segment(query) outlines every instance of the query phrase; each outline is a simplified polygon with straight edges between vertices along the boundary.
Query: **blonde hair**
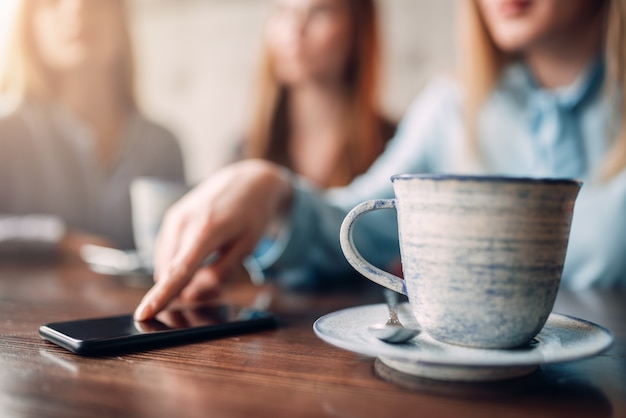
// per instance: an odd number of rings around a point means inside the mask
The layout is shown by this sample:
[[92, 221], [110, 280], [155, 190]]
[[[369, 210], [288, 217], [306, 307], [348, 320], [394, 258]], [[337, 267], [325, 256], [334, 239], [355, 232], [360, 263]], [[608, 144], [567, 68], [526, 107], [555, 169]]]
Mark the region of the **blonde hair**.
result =
[[[382, 151], [388, 135], [393, 128], [385, 129], [383, 120], [380, 115], [378, 105], [380, 62], [380, 40], [374, 0], [347, 0], [354, 26], [353, 37], [353, 47], [347, 64], [345, 82], [349, 92], [349, 107], [345, 125], [346, 143], [341, 160], [332, 173], [330, 186], [338, 186], [347, 184], [358, 174], [363, 173]], [[280, 84], [276, 77], [270, 49], [265, 45], [262, 56], [257, 83], [258, 92], [251, 125], [243, 155], [247, 157], [265, 158], [283, 165], [289, 166], [289, 159], [286, 154], [289, 132], [287, 108], [289, 92], [287, 87]]]
[[[21, 0], [16, 11], [15, 22], [8, 46], [4, 69], [0, 77], [0, 93], [6, 94], [16, 106], [26, 100], [47, 101], [52, 100], [55, 95], [53, 78], [50, 70], [42, 61], [38, 55], [33, 32], [33, 15], [40, 0]], [[122, 43], [120, 56], [116, 68], [119, 92], [119, 96], [127, 107], [131, 109], [136, 108], [135, 82], [135, 67], [133, 50], [127, 20], [127, 14], [125, 0], [118, 0], [119, 6], [120, 27], [113, 29], [121, 31]]]
[[614, 103], [618, 105], [619, 112], [616, 116], [621, 123], [621, 126], [612, 149], [610, 152], [604, 167], [603, 178], [607, 179], [614, 176], [626, 167], [626, 106], [623, 104], [626, 97], [626, 0], [610, 0], [610, 4], [607, 8], [608, 17], [607, 22], [607, 42], [606, 40], [608, 70], [610, 75], [609, 84], [607, 91], [619, 95], [617, 100]]
[[[465, 95], [465, 114], [470, 150], [480, 154], [476, 133], [477, 120], [480, 109], [498, 81], [504, 67], [514, 59], [512, 55], [503, 53], [493, 42], [475, 0], [460, 0], [460, 63], [459, 67]], [[626, 96], [626, 0], [606, 0], [603, 18], [606, 26], [605, 41], [605, 54], [608, 66], [606, 94], [613, 95], [617, 93], [620, 97], [609, 97], [615, 103], [619, 103], [620, 113], [617, 117], [623, 124], [614, 139], [613, 147], [607, 156], [600, 175], [604, 179], [609, 179], [626, 168], [626, 106], [623, 106], [623, 100]]]

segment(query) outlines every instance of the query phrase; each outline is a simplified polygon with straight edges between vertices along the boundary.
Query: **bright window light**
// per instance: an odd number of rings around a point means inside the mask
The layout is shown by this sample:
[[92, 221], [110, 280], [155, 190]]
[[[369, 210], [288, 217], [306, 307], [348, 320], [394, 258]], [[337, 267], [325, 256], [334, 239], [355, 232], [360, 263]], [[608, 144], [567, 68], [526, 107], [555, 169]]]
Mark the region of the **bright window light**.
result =
[[16, 4], [17, 5], [19, 0], [0, 0], [0, 72], [4, 66], [4, 62], [6, 53], [6, 48], [9, 34], [11, 29], [12, 30]]

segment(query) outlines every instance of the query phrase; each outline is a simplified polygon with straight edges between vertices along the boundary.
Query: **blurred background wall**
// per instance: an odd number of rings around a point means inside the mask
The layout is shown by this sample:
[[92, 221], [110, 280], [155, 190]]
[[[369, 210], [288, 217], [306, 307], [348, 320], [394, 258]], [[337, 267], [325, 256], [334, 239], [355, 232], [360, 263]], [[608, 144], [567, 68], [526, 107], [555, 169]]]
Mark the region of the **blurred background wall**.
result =
[[[261, 35], [268, 0], [131, 0], [131, 6], [139, 73], [139, 92], [143, 107], [151, 117], [169, 127], [181, 140], [187, 163], [187, 176], [192, 181], [198, 181], [230, 160], [233, 148], [242, 135], [249, 116], [254, 74], [259, 53]], [[391, 117], [399, 118], [430, 75], [451, 68], [454, 56], [454, 0], [378, 0], [384, 48], [383, 108]], [[3, 56], [6, 30], [9, 26], [12, 0], [0, 0], [0, 56]]]

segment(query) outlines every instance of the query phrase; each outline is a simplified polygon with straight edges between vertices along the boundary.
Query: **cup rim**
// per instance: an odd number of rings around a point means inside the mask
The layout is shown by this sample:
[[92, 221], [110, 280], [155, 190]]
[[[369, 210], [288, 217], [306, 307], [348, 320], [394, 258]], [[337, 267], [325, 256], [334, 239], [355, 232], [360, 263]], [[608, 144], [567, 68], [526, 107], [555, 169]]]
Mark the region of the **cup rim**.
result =
[[572, 185], [582, 186], [583, 182], [577, 179], [569, 178], [530, 177], [498, 175], [468, 175], [456, 174], [434, 173], [421, 173], [417, 174], [397, 174], [391, 176], [391, 181], [420, 179], [421, 180], [444, 181], [488, 182], [513, 183], [553, 184]]

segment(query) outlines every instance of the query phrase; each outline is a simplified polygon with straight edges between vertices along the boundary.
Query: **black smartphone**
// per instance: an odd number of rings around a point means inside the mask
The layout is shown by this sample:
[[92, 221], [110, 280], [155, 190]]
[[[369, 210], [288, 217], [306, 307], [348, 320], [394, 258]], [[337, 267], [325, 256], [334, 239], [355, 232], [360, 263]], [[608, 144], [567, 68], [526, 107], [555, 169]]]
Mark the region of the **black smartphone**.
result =
[[191, 308], [162, 311], [154, 319], [139, 322], [134, 320], [131, 314], [118, 316], [50, 323], [40, 326], [39, 333], [41, 337], [74, 353], [88, 356], [112, 354], [186, 343], [275, 327], [277, 323], [275, 317], [270, 313], [247, 308], [237, 308], [231, 305], [208, 305]]

